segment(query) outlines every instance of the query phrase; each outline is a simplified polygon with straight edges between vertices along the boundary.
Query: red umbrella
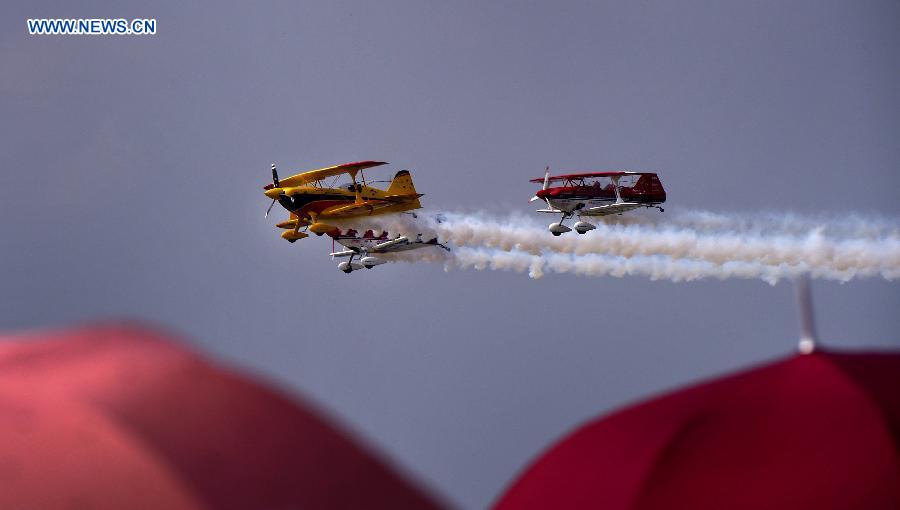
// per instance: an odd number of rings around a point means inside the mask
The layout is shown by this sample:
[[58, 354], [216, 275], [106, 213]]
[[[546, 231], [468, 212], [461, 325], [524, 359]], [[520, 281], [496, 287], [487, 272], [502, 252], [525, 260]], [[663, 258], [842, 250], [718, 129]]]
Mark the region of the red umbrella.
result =
[[0, 508], [152, 508], [181, 509], [388, 508], [439, 508], [436, 502], [313, 411], [268, 388], [212, 364], [157, 333], [135, 327], [107, 326], [0, 339]]
[[514, 483], [496, 505], [497, 510], [564, 508], [643, 509], [742, 509], [780, 508], [801, 509], [900, 509], [900, 354], [849, 354], [818, 352], [791, 358], [653, 399], [584, 425], [545, 452]]

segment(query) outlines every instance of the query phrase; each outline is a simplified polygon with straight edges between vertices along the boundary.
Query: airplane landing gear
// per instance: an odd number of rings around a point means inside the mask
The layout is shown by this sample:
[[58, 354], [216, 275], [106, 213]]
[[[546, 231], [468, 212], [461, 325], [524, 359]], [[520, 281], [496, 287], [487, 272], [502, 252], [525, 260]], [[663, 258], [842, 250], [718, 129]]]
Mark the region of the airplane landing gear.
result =
[[378, 265], [384, 264], [388, 261], [371, 256], [364, 256], [359, 260], [366, 269], [370, 269]]
[[574, 226], [574, 230], [579, 234], [584, 234], [591, 230], [596, 229], [596, 226], [590, 223], [582, 221], [578, 221]]
[[363, 264], [352, 262], [355, 254], [350, 257], [349, 261], [342, 262], [338, 265], [338, 269], [343, 272], [349, 274], [355, 270], [364, 268]]
[[563, 221], [571, 215], [568, 213], [563, 213], [560, 222], [550, 224], [548, 228], [551, 233], [555, 236], [559, 236], [563, 234], [572, 230], [570, 227], [564, 225]]
[[552, 224], [548, 226], [551, 233], [555, 236], [559, 236], [563, 234], [572, 230], [570, 227], [564, 225], [560, 222]]

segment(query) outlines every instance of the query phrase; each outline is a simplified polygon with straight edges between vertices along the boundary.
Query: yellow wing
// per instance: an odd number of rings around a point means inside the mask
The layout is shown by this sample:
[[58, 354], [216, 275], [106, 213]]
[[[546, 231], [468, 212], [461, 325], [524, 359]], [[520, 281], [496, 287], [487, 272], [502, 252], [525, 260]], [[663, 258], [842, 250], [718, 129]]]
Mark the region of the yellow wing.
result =
[[349, 217], [367, 215], [373, 214], [378, 209], [382, 208], [386, 205], [391, 205], [390, 203], [377, 201], [363, 201], [365, 202], [332, 207], [322, 211], [321, 215], [329, 217]]
[[283, 188], [300, 186], [334, 176], [342, 174], [348, 174], [355, 178], [358, 171], [363, 169], [387, 164], [386, 162], [372, 161], [363, 161], [359, 162], [349, 163], [305, 172], [288, 177], [280, 180], [280, 186]]
[[378, 200], [380, 199], [368, 200], [358, 203], [336, 206], [326, 209], [320, 213], [319, 218], [341, 218], [371, 215], [405, 211], [422, 208], [418, 198], [420, 195], [404, 195], [404, 199]]

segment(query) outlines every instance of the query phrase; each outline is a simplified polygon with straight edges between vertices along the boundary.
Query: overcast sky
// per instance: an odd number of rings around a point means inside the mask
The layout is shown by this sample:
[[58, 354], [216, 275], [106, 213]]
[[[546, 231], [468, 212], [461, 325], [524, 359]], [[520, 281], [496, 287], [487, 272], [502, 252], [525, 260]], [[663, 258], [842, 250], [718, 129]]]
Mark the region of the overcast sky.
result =
[[[328, 2], [217, 3], [5, 2], [0, 9], [0, 329], [11, 330], [121, 317], [144, 319], [185, 334], [199, 348], [315, 402], [446, 499], [465, 508], [484, 507], [542, 449], [581, 421], [684, 383], [795, 352], [797, 330], [792, 287], [753, 281], [654, 282], [647, 280], [550, 275], [540, 280], [504, 272], [444, 271], [440, 265], [392, 264], [349, 277], [336, 270], [327, 240], [313, 238], [291, 245], [280, 239], [275, 218], [263, 219], [270, 163], [277, 162], [283, 174], [365, 158], [390, 161], [379, 177], [408, 167], [427, 208], [529, 212], [532, 183], [546, 165], [562, 170], [626, 168], [659, 172], [668, 192], [667, 209], [900, 217], [900, 51], [900, 4], [891, 1], [729, 2]], [[852, 349], [898, 347], [899, 284], [873, 279], [845, 283], [813, 282], [818, 324], [825, 345]], [[156, 36], [28, 36], [25, 19], [39, 17], [145, 17], [159, 20]]]

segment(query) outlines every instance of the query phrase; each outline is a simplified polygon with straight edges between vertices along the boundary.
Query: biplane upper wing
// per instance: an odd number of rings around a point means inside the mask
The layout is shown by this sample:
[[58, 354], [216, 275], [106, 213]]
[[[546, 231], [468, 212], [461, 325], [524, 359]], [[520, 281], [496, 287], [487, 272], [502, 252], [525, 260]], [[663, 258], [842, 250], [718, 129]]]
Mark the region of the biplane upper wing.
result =
[[356, 173], [363, 169], [387, 164], [387, 162], [375, 161], [363, 161], [343, 164], [309, 171], [294, 175], [280, 180], [281, 187], [293, 187], [300, 186], [321, 180], [330, 177], [343, 174], [348, 174], [355, 177]]
[[[619, 171], [612, 171], [610, 172], [604, 172], [582, 173], [551, 176], [548, 178], [548, 182], [559, 182], [573, 179], [599, 177], [611, 177], [629, 175], [642, 175], [647, 172]], [[530, 179], [529, 182], [538, 183], [543, 183], [546, 179], [543, 177]]]

